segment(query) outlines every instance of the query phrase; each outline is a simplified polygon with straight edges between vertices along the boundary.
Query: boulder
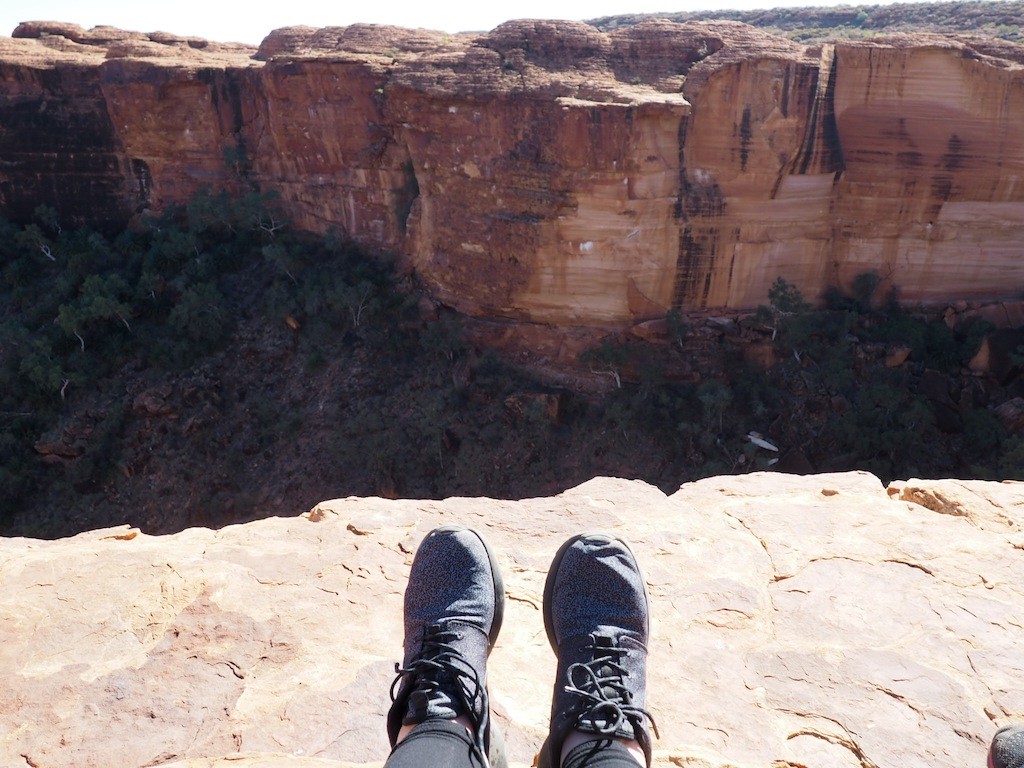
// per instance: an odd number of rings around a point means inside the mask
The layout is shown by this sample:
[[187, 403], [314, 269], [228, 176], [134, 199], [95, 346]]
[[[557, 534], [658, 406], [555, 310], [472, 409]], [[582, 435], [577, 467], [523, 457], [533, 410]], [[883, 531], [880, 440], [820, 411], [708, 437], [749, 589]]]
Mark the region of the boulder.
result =
[[1016, 397], [1002, 403], [994, 409], [994, 413], [1009, 433], [1018, 434], [1024, 432], [1024, 398]]
[[973, 371], [990, 375], [1004, 386], [1010, 383], [1020, 376], [1024, 354], [1024, 328], [1000, 328], [984, 338], [978, 351], [969, 363], [969, 368]]

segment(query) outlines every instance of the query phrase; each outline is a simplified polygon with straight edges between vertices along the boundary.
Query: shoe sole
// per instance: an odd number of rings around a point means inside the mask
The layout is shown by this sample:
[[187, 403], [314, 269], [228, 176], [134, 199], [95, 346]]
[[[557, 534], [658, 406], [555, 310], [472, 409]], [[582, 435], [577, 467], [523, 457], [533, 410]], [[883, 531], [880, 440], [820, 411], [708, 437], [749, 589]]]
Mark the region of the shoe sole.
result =
[[645, 606], [648, 612], [648, 626], [649, 622], [649, 610], [650, 602], [646, 582], [641, 571], [636, 557], [627, 542], [616, 536], [599, 532], [586, 532], [572, 537], [562, 544], [556, 553], [548, 572], [545, 584], [542, 609], [545, 629], [550, 644], [557, 656], [558, 646], [554, 634], [552, 608], [554, 587], [557, 574], [566, 553], [575, 543], [583, 539], [599, 537], [622, 545], [629, 553], [639, 573], [644, 592]]
[[489, 649], [495, 645], [503, 621], [505, 604], [505, 591], [503, 578], [493, 551], [479, 532], [466, 526], [456, 525], [447, 525], [436, 528], [433, 533], [443, 533], [466, 532], [472, 533], [480, 541], [487, 555], [492, 576], [494, 589], [494, 612], [490, 632], [488, 633]]

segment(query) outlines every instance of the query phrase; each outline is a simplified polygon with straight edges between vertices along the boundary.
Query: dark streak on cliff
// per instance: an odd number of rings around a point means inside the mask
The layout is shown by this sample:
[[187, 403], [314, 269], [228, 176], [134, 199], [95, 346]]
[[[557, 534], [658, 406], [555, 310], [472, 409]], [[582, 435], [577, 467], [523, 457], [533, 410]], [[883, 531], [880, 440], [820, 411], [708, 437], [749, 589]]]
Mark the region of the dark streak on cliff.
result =
[[45, 203], [55, 208], [62, 220], [72, 223], [88, 223], [105, 228], [120, 226], [132, 212], [133, 184], [129, 181], [128, 166], [99, 88], [99, 73], [95, 67], [81, 66], [61, 68], [24, 68], [5, 62], [0, 64], [0, 89], [6, 92], [0, 103], [0, 201], [5, 214], [14, 220], [26, 221], [38, 204]]

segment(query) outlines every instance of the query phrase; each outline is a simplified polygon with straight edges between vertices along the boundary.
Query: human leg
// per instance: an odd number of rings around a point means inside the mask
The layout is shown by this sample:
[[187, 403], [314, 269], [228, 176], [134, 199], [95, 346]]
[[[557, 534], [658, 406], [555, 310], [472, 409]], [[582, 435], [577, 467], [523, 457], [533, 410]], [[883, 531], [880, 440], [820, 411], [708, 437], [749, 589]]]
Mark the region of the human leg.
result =
[[429, 533], [418, 548], [411, 570], [404, 601], [405, 640], [403, 661], [392, 686], [393, 703], [386, 722], [392, 752], [386, 764], [387, 768], [487, 768], [489, 751], [502, 754], [493, 743], [486, 672], [487, 658], [501, 628], [504, 606], [503, 580], [491, 550], [477, 532], [458, 526], [445, 526]]
[[487, 768], [481, 758], [470, 732], [462, 724], [440, 719], [425, 721], [412, 727], [405, 736], [395, 744], [385, 764], [385, 768]]
[[544, 596], [544, 620], [549, 640], [558, 658], [550, 731], [541, 753], [540, 768], [634, 768], [651, 765], [651, 739], [646, 722], [655, 723], [646, 709], [646, 661], [649, 630], [649, 612], [646, 588], [634, 556], [625, 542], [607, 535], [592, 533], [572, 537], [558, 550], [548, 574]]

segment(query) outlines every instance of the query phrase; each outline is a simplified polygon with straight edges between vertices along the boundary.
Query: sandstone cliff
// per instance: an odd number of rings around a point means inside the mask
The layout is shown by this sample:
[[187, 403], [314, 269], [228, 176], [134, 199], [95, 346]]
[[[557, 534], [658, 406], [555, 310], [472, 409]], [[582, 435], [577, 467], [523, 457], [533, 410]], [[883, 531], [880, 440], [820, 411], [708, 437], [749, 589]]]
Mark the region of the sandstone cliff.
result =
[[275, 191], [297, 227], [320, 232], [334, 229], [376, 251], [395, 252], [443, 301], [471, 314], [580, 326], [627, 325], [668, 311], [755, 307], [781, 274], [813, 298], [865, 271], [875, 271], [909, 303], [1015, 298], [1024, 279], [1019, 243], [1024, 232], [1023, 48], [1010, 43], [922, 36], [806, 48], [737, 23], [647, 23], [605, 34], [583, 23], [517, 21], [478, 37], [374, 26], [277, 30], [256, 50], [169, 36], [31, 22], [0, 41], [0, 212], [23, 219], [40, 203], [53, 204], [67, 221], [122, 222], [135, 213], [185, 201], [200, 187]]
[[304, 516], [154, 538], [126, 528], [102, 530], [55, 542], [0, 538], [0, 764], [59, 768], [133, 768], [156, 765], [195, 768], [379, 765], [388, 751], [383, 725], [388, 689], [401, 645], [401, 602], [412, 554], [425, 532], [440, 524], [458, 522], [480, 528], [494, 545], [506, 579], [508, 603], [505, 625], [491, 659], [492, 695], [514, 765], [529, 764], [545, 733], [554, 665], [540, 613], [544, 575], [557, 545], [581, 528], [613, 530], [631, 539], [649, 583], [654, 619], [651, 654], [650, 705], [662, 731], [654, 752], [658, 766], [780, 768], [784, 766], [980, 768], [995, 726], [1024, 717], [1024, 485], [916, 480], [885, 488], [870, 474], [804, 476], [756, 474], [699, 481], [669, 496], [640, 482], [598, 479], [554, 497], [517, 502], [465, 498], [438, 502], [348, 498], [324, 502]]

